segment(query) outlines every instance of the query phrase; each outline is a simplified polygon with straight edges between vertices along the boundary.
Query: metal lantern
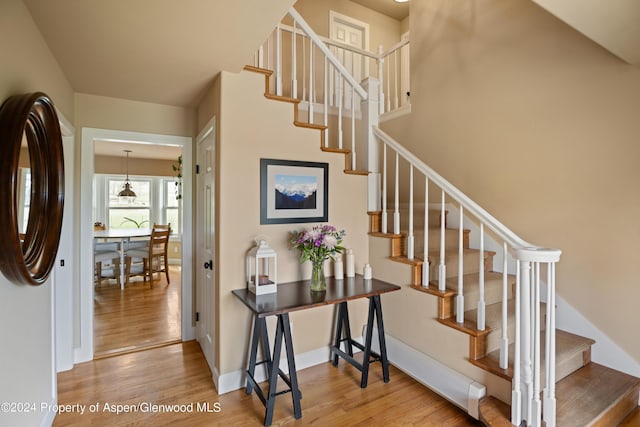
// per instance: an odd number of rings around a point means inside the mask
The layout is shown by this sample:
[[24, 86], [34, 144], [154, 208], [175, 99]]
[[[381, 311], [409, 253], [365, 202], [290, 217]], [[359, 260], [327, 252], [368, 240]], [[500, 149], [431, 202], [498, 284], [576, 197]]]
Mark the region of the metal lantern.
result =
[[277, 292], [277, 253], [270, 247], [269, 247], [265, 240], [259, 240], [256, 246], [249, 251], [246, 257], [246, 280], [249, 291], [257, 295], [269, 294]]

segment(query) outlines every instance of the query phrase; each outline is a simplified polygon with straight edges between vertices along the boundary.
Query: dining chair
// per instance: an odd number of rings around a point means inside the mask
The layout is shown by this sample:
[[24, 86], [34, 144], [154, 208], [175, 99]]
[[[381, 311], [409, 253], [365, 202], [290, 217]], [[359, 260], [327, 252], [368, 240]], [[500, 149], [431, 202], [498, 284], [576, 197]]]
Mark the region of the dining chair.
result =
[[[151, 283], [153, 282], [153, 273], [165, 273], [168, 285], [170, 282], [168, 264], [168, 246], [170, 231], [171, 233], [170, 225], [158, 227], [155, 223], [147, 247], [134, 248], [127, 250], [127, 259], [125, 267], [127, 280], [131, 277], [142, 274], [144, 282], [148, 276]], [[142, 272], [140, 269], [140, 259], [142, 259]]]
[[94, 251], [93, 255], [94, 259], [94, 270], [95, 284], [101, 285], [103, 280], [115, 278], [118, 285], [120, 285], [120, 254], [118, 246], [118, 243], [102, 243], [94, 242]]

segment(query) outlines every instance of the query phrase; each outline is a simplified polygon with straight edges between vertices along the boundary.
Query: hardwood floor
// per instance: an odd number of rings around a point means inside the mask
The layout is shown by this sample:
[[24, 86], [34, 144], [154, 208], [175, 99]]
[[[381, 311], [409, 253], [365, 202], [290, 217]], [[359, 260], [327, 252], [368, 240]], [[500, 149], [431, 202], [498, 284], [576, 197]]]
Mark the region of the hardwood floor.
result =
[[95, 288], [94, 297], [94, 357], [98, 358], [165, 344], [179, 342], [181, 338], [181, 266], [170, 266], [171, 284], [167, 284], [164, 274], [150, 286], [148, 279], [145, 284], [141, 277], [134, 277], [123, 291], [116, 284], [104, 284]]
[[[193, 426], [261, 426], [263, 421], [264, 409], [256, 394], [246, 395], [242, 389], [219, 396], [214, 387], [209, 369], [197, 343], [193, 341], [93, 361], [76, 366], [73, 370], [58, 374], [58, 401], [60, 405], [86, 405], [84, 415], [77, 412], [59, 413], [54, 422], [54, 426], [188, 425]], [[284, 394], [277, 398], [273, 425], [389, 426], [425, 426], [452, 427], [477, 426], [481, 424], [453, 405], [392, 366], [390, 371], [391, 382], [383, 384], [379, 364], [373, 364], [369, 375], [369, 385], [365, 390], [359, 387], [359, 372], [342, 360], [337, 368], [327, 363], [299, 371], [298, 376], [302, 395], [303, 418], [294, 420], [290, 394]], [[159, 412], [149, 405], [184, 405], [182, 412]], [[117, 410], [116, 405], [139, 405], [140, 411], [116, 414], [107, 409]], [[206, 412], [206, 403], [210, 412]]]

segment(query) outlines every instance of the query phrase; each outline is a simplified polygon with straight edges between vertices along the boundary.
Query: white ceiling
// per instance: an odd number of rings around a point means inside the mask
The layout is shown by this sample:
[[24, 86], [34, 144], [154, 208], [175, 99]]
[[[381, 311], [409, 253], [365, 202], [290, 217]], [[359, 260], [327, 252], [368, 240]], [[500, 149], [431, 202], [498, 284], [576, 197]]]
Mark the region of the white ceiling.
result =
[[195, 107], [219, 70], [239, 71], [243, 65], [251, 62], [253, 54], [294, 2], [293, 0], [28, 0], [23, 0], [75, 92], [176, 106]]
[[[23, 0], [75, 92], [183, 107], [196, 107], [215, 76], [222, 70], [238, 71], [245, 65], [252, 62], [253, 54], [296, 0], [29, 0]], [[408, 3], [400, 4], [390, 0], [351, 0], [383, 13], [401, 19], [408, 14]]]

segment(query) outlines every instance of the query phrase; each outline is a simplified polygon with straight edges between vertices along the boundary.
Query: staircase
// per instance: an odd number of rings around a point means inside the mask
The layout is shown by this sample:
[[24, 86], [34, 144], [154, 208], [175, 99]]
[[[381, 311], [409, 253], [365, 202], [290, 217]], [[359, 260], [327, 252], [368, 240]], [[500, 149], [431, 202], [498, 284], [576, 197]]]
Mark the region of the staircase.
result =
[[[319, 131], [320, 151], [345, 155], [345, 173], [381, 177], [382, 191], [377, 197], [382, 203], [382, 209], [369, 209], [369, 234], [371, 238], [389, 240], [388, 259], [406, 268], [409, 280], [402, 292], [425, 293], [437, 309], [436, 321], [451, 329], [450, 333], [468, 336], [468, 363], [513, 384], [511, 401], [519, 404], [511, 407], [494, 396], [487, 396], [480, 403], [479, 418], [486, 426], [512, 426], [512, 420], [523, 420], [526, 425], [592, 426], [616, 426], [633, 411], [637, 414], [640, 395], [640, 379], [591, 362], [591, 346], [596, 342], [555, 328], [555, 265], [561, 252], [533, 246], [523, 241], [376, 127], [377, 122], [371, 125], [375, 137], [382, 142], [383, 157], [368, 167], [355, 160], [357, 154], [361, 159], [364, 150], [355, 146], [355, 112], [351, 112], [352, 145], [350, 149], [331, 139], [342, 134], [342, 109], [338, 121], [339, 130], [332, 129], [327, 118], [327, 96], [324, 100], [324, 124], [317, 124], [310, 107], [305, 121], [300, 115], [300, 101], [294, 92], [284, 95], [272, 85], [283, 77], [272, 78], [273, 71], [248, 65], [245, 70], [262, 74], [265, 78], [265, 96], [270, 99], [293, 104], [293, 125]], [[430, 185], [442, 190], [441, 204], [435, 209], [414, 206], [414, 169], [425, 174], [425, 204], [432, 201], [427, 192]], [[401, 210], [399, 202], [399, 156], [410, 163], [408, 189], [410, 200], [408, 208]], [[392, 173], [387, 173], [387, 151], [396, 157]], [[452, 204], [458, 211], [457, 225], [450, 217], [448, 206]], [[539, 294], [545, 287], [548, 295], [546, 299]], [[485, 239], [500, 249], [494, 251]], [[395, 184], [395, 190], [387, 192], [387, 187]], [[546, 278], [540, 271], [547, 269]], [[387, 209], [388, 203], [396, 210]], [[465, 224], [474, 224], [473, 230]]]
[[[421, 259], [411, 260], [407, 259], [406, 228], [400, 234], [380, 233], [380, 212], [370, 212], [370, 235], [376, 238], [389, 239], [390, 259], [410, 266], [412, 279], [411, 288], [435, 296], [434, 302], [438, 308], [438, 322], [469, 336], [469, 363], [511, 382], [514, 368], [500, 369], [500, 344], [502, 333], [500, 314], [502, 306], [501, 297], [502, 273], [490, 271], [495, 253], [488, 251], [484, 252], [485, 278], [486, 328], [482, 330], [477, 329], [477, 309], [467, 301], [477, 301], [479, 268], [478, 251], [469, 247], [469, 230], [463, 230], [464, 264], [472, 268], [464, 271], [465, 301], [463, 322], [457, 322], [455, 317], [457, 277], [448, 273], [445, 291], [438, 291], [433, 266], [437, 266], [441, 218], [438, 210], [431, 210], [428, 229], [429, 237], [429, 288], [420, 284], [421, 270], [424, 264]], [[557, 426], [616, 426], [639, 405], [640, 379], [591, 362], [591, 350], [594, 340], [556, 329]], [[481, 421], [487, 426], [511, 426], [511, 415], [509, 406], [494, 397], [490, 396], [481, 401], [480, 411]], [[445, 247], [447, 254], [458, 250], [458, 229], [447, 228], [445, 232]], [[515, 277], [509, 274], [509, 325], [513, 325], [513, 304]], [[514, 347], [513, 342], [514, 332], [511, 328], [507, 333], [509, 341], [509, 360], [513, 360]], [[449, 271], [457, 271], [457, 259], [453, 256], [445, 264], [453, 266]], [[422, 242], [421, 236], [416, 233], [416, 242]], [[422, 252], [422, 247], [416, 246], [416, 253]], [[544, 312], [544, 302], [540, 311]]]

